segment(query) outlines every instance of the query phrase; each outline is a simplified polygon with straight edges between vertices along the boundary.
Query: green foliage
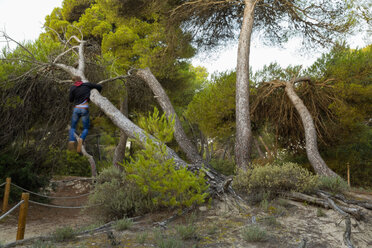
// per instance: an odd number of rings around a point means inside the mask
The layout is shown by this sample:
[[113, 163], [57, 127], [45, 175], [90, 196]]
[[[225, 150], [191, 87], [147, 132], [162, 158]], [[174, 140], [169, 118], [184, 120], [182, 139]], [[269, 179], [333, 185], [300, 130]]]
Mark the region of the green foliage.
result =
[[129, 216], [139, 215], [151, 211], [153, 208], [153, 203], [147, 196], [143, 194], [141, 190], [137, 185], [127, 178], [125, 174], [115, 167], [111, 167], [104, 170], [98, 175], [93, 194], [90, 195], [89, 200], [89, 205], [92, 207], [87, 210], [92, 211], [96, 214], [98, 219], [106, 220], [119, 219]]
[[[0, 154], [0, 185], [5, 181], [7, 177], [10, 177], [13, 183], [32, 191], [37, 192], [43, 187], [47, 185], [49, 181], [49, 177], [47, 173], [40, 167], [38, 163], [29, 158], [27, 153], [22, 153], [26, 151], [21, 151], [21, 153], [15, 154], [10, 152], [4, 154]], [[12, 200], [18, 201], [22, 192], [14, 187], [10, 196], [11, 201]], [[0, 199], [2, 199], [4, 190], [0, 190]]]
[[161, 141], [165, 143], [169, 142], [173, 139], [175, 119], [171, 117], [167, 118], [164, 114], [159, 117], [159, 112], [157, 108], [155, 106], [153, 113], [149, 113], [148, 117], [141, 116], [139, 119], [138, 124], [140, 127], [150, 134], [154, 136]]
[[168, 156], [165, 145], [157, 143], [148, 138], [144, 145], [144, 149], [138, 152], [129, 162], [125, 162], [123, 165], [128, 178], [132, 181], [141, 189], [143, 194], [147, 195], [152, 201], [155, 206], [159, 207], [163, 206], [170, 207], [188, 207], [194, 204], [202, 204], [207, 196], [206, 191], [208, 187], [204, 178], [204, 174], [200, 171], [199, 174], [188, 171], [186, 167], [178, 168], [172, 159], [167, 159]]
[[335, 177], [321, 176], [319, 179], [319, 185], [318, 187], [323, 190], [329, 191], [335, 193], [341, 193], [349, 189], [348, 185], [346, 181], [339, 177]]
[[266, 231], [262, 229], [257, 226], [246, 226], [246, 227], [242, 229], [242, 237], [245, 241], [250, 242], [263, 242], [267, 240], [268, 239], [268, 235]]
[[149, 235], [147, 232], [143, 232], [145, 233], [141, 233], [137, 234], [136, 239], [137, 242], [141, 244], [144, 244], [146, 241]]
[[125, 218], [120, 220], [119, 220], [114, 223], [114, 229], [118, 231], [122, 231], [125, 230], [130, 229], [133, 224], [133, 221], [129, 219]]
[[[194, 204], [198, 204], [203, 203], [208, 194], [204, 192], [208, 189], [203, 172], [195, 173], [188, 171], [186, 167], [178, 168], [173, 160], [168, 158], [166, 147], [163, 143], [158, 143], [147, 136], [147, 138], [144, 144], [144, 149], [138, 152], [127, 162], [124, 161], [123, 165], [128, 179], [135, 183], [152, 202], [157, 207], [188, 207]], [[173, 133], [174, 120], [167, 119], [164, 113], [160, 118], [156, 107], [153, 114], [149, 118], [141, 120], [142, 125], [161, 139], [163, 142], [171, 140]]]
[[209, 163], [216, 171], [222, 174], [227, 176], [235, 174], [236, 167], [235, 162], [230, 160], [216, 159], [212, 159]]
[[292, 190], [300, 192], [311, 192], [317, 188], [318, 181], [318, 177], [312, 174], [307, 170], [293, 163], [288, 162], [281, 165], [273, 164], [267, 164], [263, 166], [255, 165], [245, 171], [243, 170], [238, 170], [237, 174], [233, 183], [233, 187], [238, 190], [250, 194], [267, 193], [274, 193], [282, 191], [290, 191]]
[[89, 162], [86, 157], [82, 156], [74, 151], [70, 151], [62, 149], [50, 148], [46, 159], [43, 164], [47, 167], [51, 168], [54, 175], [82, 176], [90, 176], [91, 170]]
[[77, 233], [76, 232], [72, 227], [68, 226], [60, 228], [57, 228], [52, 234], [53, 240], [57, 242], [62, 242], [71, 240], [75, 239]]
[[182, 241], [174, 237], [164, 237], [158, 229], [155, 233], [155, 239], [156, 243], [159, 248], [179, 248], [184, 247], [184, 245]]
[[215, 76], [211, 82], [205, 85], [204, 89], [196, 94], [188, 107], [185, 116], [193, 123], [198, 124], [199, 127], [204, 134], [211, 138], [217, 137], [222, 138], [231, 136], [235, 130], [235, 84], [236, 76], [235, 72], [226, 72]]
[[197, 229], [195, 225], [192, 224], [194, 223], [191, 223], [187, 225], [177, 225], [175, 228], [178, 235], [182, 240], [186, 240], [193, 239], [197, 237]]

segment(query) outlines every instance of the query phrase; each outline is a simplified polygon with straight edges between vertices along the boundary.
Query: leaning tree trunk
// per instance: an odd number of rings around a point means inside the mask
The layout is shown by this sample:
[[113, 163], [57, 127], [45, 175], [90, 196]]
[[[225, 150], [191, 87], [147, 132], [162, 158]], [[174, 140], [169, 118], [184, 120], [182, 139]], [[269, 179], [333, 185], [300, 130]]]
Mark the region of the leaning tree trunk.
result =
[[[115, 149], [114, 155], [113, 158], [113, 166], [119, 169], [120, 170], [122, 170], [122, 165], [121, 167], [119, 163], [122, 163], [125, 157], [126, 145], [128, 137], [126, 133], [124, 131], [120, 130], [120, 136], [118, 144]], [[124, 116], [128, 117], [128, 95], [127, 92], [122, 100], [120, 107], [120, 111]]]
[[155, 97], [165, 113], [167, 117], [175, 118], [174, 136], [177, 142], [181, 148], [185, 153], [187, 157], [192, 163], [196, 164], [200, 164], [203, 162], [202, 158], [198, 153], [197, 149], [189, 139], [186, 135], [183, 129], [180, 121], [171, 103], [169, 98], [164, 90], [161, 85], [152, 73], [149, 68], [141, 69], [137, 70], [136, 75], [144, 81], [145, 81], [150, 88], [154, 92]]
[[307, 156], [310, 162], [316, 173], [320, 175], [331, 176], [339, 176], [329, 168], [324, 161], [320, 155], [318, 150], [317, 143], [317, 136], [315, 127], [312, 116], [306, 107], [303, 102], [296, 93], [293, 86], [293, 81], [291, 82], [285, 82], [285, 91], [287, 95], [295, 107], [299, 114], [301, 118], [304, 128], [305, 134], [306, 150]]
[[239, 169], [240, 168], [246, 169], [250, 162], [250, 152], [252, 148], [251, 141], [252, 133], [249, 106], [249, 59], [251, 35], [254, 19], [254, 15], [255, 1], [251, 0], [245, 0], [244, 16], [239, 39], [237, 60], [236, 79], [236, 130], [235, 153], [236, 163]]
[[[101, 95], [96, 89], [92, 89], [90, 93], [90, 100], [94, 103], [110, 118], [113, 123], [125, 133], [128, 137], [136, 139], [143, 144], [146, 143], [147, 139], [151, 139], [156, 144], [160, 144], [160, 141], [148, 134], [143, 130], [132, 122], [126, 117], [106, 98]], [[191, 170], [200, 170], [204, 172], [210, 185], [210, 194], [218, 194], [227, 190], [231, 190], [228, 187], [231, 180], [225, 180], [225, 177], [216, 172], [206, 164], [207, 170], [200, 164], [188, 164], [183, 160], [170, 148], [166, 146], [167, 159], [172, 159], [179, 166], [186, 167]], [[88, 81], [84, 73], [85, 62], [84, 55], [84, 47], [85, 41], [79, 39], [75, 36], [72, 37], [79, 43], [78, 50], [79, 48], [79, 59], [78, 68], [77, 68], [56, 62], [67, 52], [65, 52], [58, 56], [51, 65], [59, 68], [67, 72], [71, 75], [77, 75], [81, 77], [83, 81]], [[99, 84], [110, 81], [127, 77], [128, 76], [117, 76], [119, 77], [103, 80]], [[155, 77], [149, 80], [152, 82], [157, 81]], [[166, 105], [163, 107], [170, 107]], [[150, 72], [151, 76], [153, 76]]]

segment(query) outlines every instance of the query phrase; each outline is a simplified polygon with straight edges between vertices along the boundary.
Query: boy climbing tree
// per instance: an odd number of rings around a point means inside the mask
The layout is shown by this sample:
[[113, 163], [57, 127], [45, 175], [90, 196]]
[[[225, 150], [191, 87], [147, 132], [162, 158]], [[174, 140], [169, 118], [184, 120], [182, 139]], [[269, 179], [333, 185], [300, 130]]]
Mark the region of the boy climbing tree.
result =
[[[70, 87], [69, 97], [69, 101], [75, 104], [72, 115], [71, 122], [71, 127], [69, 133], [69, 137], [68, 150], [75, 150], [75, 142], [77, 141], [77, 152], [81, 154], [82, 145], [87, 135], [90, 126], [89, 113], [89, 100], [91, 88], [92, 89], [94, 88], [101, 92], [102, 86], [100, 85], [87, 82], [83, 83], [81, 77], [77, 76], [73, 76], [71, 80], [75, 83]], [[76, 140], [74, 136], [77, 124], [80, 118], [82, 119], [83, 130], [79, 138]]]

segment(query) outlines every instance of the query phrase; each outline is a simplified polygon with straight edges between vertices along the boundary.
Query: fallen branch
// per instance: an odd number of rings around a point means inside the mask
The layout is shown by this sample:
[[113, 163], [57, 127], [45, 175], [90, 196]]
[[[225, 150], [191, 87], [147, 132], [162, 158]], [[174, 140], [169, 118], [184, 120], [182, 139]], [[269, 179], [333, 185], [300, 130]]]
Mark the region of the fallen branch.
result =
[[297, 192], [281, 192], [282, 195], [292, 200], [299, 201], [303, 201], [307, 202], [324, 207], [324, 208], [329, 209], [330, 207], [330, 205], [324, 200], [311, 196]]
[[341, 213], [340, 211], [341, 211], [347, 215], [348, 214], [352, 215], [356, 220], [361, 220], [365, 217], [364, 216], [361, 209], [359, 208], [350, 207], [341, 205], [336, 205], [334, 201], [332, 200], [332, 196], [331, 196], [327, 193], [323, 191], [319, 191], [318, 194], [321, 197], [326, 200], [331, 204], [335, 204], [331, 207], [334, 208], [338, 208], [338, 210], [337, 211]]
[[356, 205], [362, 207], [366, 209], [372, 210], [372, 203], [367, 201], [363, 201], [353, 200], [346, 199], [346, 197], [342, 195], [338, 194], [333, 197], [344, 202], [350, 204]]
[[354, 248], [354, 247], [351, 241], [351, 222], [349, 214], [344, 211], [338, 206], [336, 205], [332, 199], [325, 194], [321, 192], [318, 192], [319, 195], [323, 198], [327, 200], [332, 208], [343, 216], [344, 216], [345, 220], [346, 229], [345, 230], [343, 237], [345, 245], [349, 248]]

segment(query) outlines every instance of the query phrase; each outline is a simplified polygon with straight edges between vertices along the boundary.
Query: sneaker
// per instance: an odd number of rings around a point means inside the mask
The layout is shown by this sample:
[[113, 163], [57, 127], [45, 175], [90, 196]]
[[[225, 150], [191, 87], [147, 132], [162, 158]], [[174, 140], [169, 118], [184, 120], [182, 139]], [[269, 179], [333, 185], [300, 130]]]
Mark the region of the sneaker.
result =
[[70, 151], [74, 151], [75, 149], [75, 141], [69, 141], [68, 144], [68, 150]]
[[82, 149], [83, 140], [80, 138], [78, 138], [77, 151], [79, 153], [81, 153]]

